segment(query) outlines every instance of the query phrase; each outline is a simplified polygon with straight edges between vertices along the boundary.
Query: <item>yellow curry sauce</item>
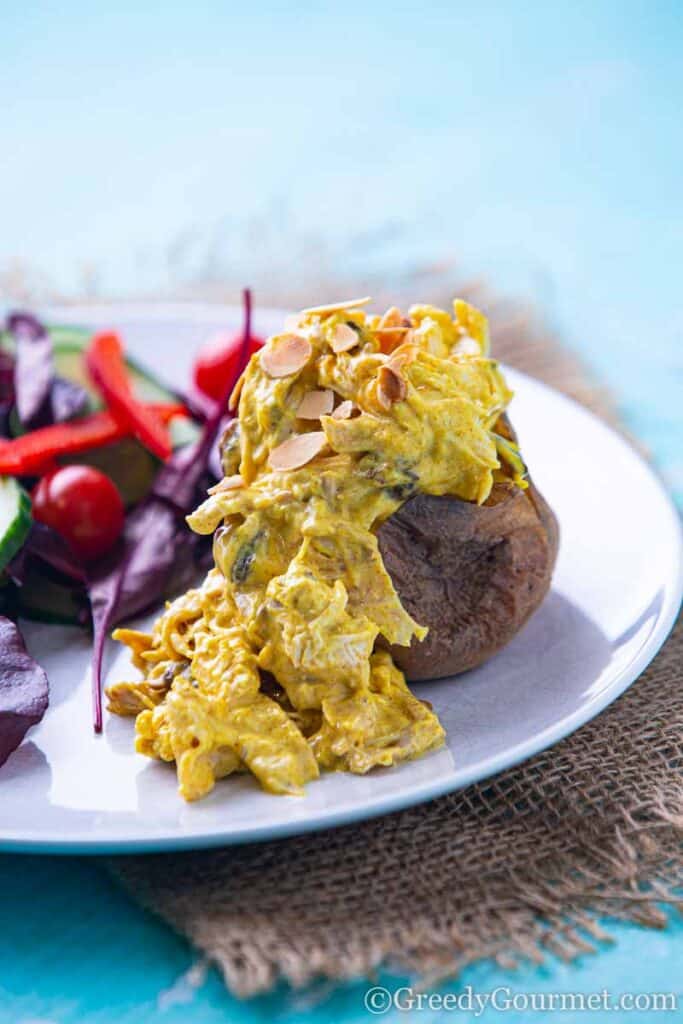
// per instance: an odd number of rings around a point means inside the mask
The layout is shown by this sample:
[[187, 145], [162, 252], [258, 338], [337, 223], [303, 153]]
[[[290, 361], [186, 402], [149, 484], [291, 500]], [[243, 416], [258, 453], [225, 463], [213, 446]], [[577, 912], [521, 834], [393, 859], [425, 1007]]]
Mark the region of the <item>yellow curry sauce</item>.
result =
[[176, 764], [181, 796], [192, 801], [209, 793], [218, 777], [249, 769], [269, 792], [296, 794], [323, 769], [359, 772], [417, 757], [443, 743], [444, 731], [433, 711], [411, 693], [387, 651], [375, 647], [379, 634], [390, 644], [409, 645], [427, 632], [405, 612], [383, 565], [376, 538], [377, 527], [417, 491], [485, 502], [504, 457], [520, 482], [514, 448], [493, 431], [511, 396], [498, 365], [488, 357], [487, 322], [481, 312], [456, 299], [453, 316], [430, 306], [413, 306], [406, 317], [393, 308], [381, 317], [363, 312], [364, 300], [303, 311], [253, 356], [238, 385], [238, 420], [222, 448], [225, 478], [187, 520], [195, 532], [214, 535], [215, 564], [202, 585], [169, 604], [149, 634], [119, 628], [114, 636], [129, 646], [143, 680], [116, 684], [108, 689], [110, 711], [136, 716], [137, 751]]

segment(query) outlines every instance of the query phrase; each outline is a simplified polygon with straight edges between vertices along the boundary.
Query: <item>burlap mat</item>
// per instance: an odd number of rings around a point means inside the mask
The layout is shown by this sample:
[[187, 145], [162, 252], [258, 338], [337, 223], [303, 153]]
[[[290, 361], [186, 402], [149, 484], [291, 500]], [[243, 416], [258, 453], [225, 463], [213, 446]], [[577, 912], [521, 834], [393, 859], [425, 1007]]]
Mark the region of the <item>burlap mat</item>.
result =
[[[521, 957], [541, 961], [545, 950], [568, 959], [594, 948], [594, 940], [606, 937], [595, 918], [606, 915], [662, 928], [667, 919], [659, 904], [676, 902], [676, 890], [683, 882], [683, 627], [679, 624], [663, 650], [637, 683], [603, 714], [557, 746], [490, 780], [422, 806], [369, 822], [292, 839], [216, 851], [118, 859], [110, 866], [137, 899], [164, 919], [218, 965], [230, 990], [244, 996], [266, 991], [282, 978], [299, 987], [319, 977], [338, 979], [366, 975], [385, 965], [430, 978], [453, 974], [472, 961], [488, 956], [512, 967]], [[493, 303], [494, 346], [497, 356], [569, 393], [614, 422], [615, 413], [606, 396], [588, 380], [580, 365], [527, 316]], [[473, 297], [490, 310], [491, 302], [478, 295]]]

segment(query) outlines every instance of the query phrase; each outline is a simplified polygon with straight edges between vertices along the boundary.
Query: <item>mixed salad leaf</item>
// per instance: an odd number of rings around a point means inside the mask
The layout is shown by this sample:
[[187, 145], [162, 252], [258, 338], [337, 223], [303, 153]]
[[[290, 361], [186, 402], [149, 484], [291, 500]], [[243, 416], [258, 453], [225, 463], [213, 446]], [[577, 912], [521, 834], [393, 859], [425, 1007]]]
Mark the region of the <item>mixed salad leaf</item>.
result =
[[14, 379], [14, 360], [8, 352], [0, 349], [0, 437], [7, 437], [9, 430], [9, 418], [15, 402]]
[[13, 337], [15, 345], [14, 395], [19, 422], [25, 430], [32, 430], [38, 427], [71, 419], [83, 413], [88, 403], [87, 393], [78, 383], [56, 375], [55, 370], [52, 343], [48, 332], [42, 323], [30, 313], [16, 312], [7, 317], [7, 331]]
[[[29, 728], [40, 720], [48, 705], [48, 684], [44, 672], [26, 653], [17, 622], [22, 617], [93, 628], [92, 688], [94, 729], [102, 731], [101, 677], [106, 638], [115, 625], [186, 589], [210, 560], [210, 542], [189, 530], [184, 519], [221, 474], [216, 442], [230, 414], [228, 399], [254, 348], [262, 342], [251, 331], [251, 295], [245, 290], [243, 331], [226, 340], [221, 394], [202, 392], [199, 360], [190, 397], [179, 396], [127, 357], [121, 338], [113, 332], [91, 333], [79, 328], [48, 327], [27, 311], [9, 314], [0, 337], [0, 765], [18, 745]], [[107, 494], [126, 507], [119, 526], [97, 539], [98, 517], [105, 520]], [[82, 525], [91, 532], [87, 546], [77, 531]], [[218, 359], [213, 338], [212, 360]]]
[[45, 672], [28, 654], [17, 625], [5, 616], [0, 616], [0, 766], [20, 744], [29, 728], [40, 721], [48, 707], [48, 682]]

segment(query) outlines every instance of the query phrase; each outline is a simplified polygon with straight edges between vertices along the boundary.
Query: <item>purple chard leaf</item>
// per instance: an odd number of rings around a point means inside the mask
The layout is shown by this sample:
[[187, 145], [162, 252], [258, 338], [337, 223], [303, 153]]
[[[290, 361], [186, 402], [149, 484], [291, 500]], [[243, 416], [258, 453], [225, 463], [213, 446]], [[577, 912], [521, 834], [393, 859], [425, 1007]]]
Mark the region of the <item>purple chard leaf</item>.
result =
[[87, 579], [83, 565], [67, 541], [49, 526], [34, 520], [31, 525], [29, 533], [22, 547], [5, 569], [14, 582], [21, 586], [24, 581], [28, 561], [34, 559], [48, 566], [77, 583], [85, 584]]
[[14, 375], [15, 365], [13, 357], [4, 350], [0, 349], [0, 436], [9, 437], [9, 415], [15, 403], [14, 382]]
[[14, 389], [17, 413], [23, 428], [30, 430], [66, 420], [84, 412], [88, 404], [88, 396], [84, 389], [72, 382], [55, 376], [52, 344], [48, 331], [36, 317], [26, 312], [14, 312], [7, 317], [7, 329], [15, 341]]
[[56, 376], [53, 381], [51, 393], [52, 421], [55, 423], [64, 422], [83, 415], [89, 410], [89, 400], [86, 391], [79, 385], [74, 382], [62, 377]]
[[51, 342], [47, 331], [40, 321], [30, 313], [17, 312], [9, 315], [7, 319], [7, 329], [15, 340], [16, 352], [14, 381], [17, 411], [22, 425], [28, 430], [49, 424], [51, 417], [51, 390], [54, 374]]
[[48, 706], [49, 692], [48, 682], [45, 672], [29, 655], [17, 626], [8, 618], [0, 615], [0, 765], [2, 765], [22, 741], [27, 731], [41, 720]]

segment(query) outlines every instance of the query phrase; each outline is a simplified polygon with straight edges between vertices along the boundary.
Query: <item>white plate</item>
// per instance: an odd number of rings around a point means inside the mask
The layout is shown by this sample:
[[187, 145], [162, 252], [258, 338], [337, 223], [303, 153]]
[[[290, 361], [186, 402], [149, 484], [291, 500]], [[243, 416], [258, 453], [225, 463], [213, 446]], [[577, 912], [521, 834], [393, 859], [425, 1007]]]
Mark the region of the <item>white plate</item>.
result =
[[[250, 776], [223, 779], [207, 799], [189, 806], [177, 796], [174, 769], [133, 753], [133, 721], [108, 715], [101, 738], [91, 732], [88, 637], [74, 629], [25, 624], [25, 636], [30, 650], [46, 668], [51, 684], [51, 705], [44, 720], [0, 770], [0, 848], [52, 852], [103, 852], [189, 848], [271, 838], [370, 817], [423, 801], [484, 778], [555, 743], [606, 707], [641, 673], [668, 635], [680, 604], [683, 578], [679, 517], [654, 474], [624, 441], [576, 404], [513, 370], [508, 375], [516, 393], [511, 412], [534, 478], [561, 520], [561, 548], [551, 595], [517, 638], [488, 664], [456, 680], [421, 684], [414, 690], [432, 702], [448, 733], [448, 747], [415, 762], [362, 777], [330, 773], [310, 786], [304, 798], [273, 797], [262, 792]], [[187, 379], [193, 349], [211, 329], [239, 324], [239, 312], [228, 308], [179, 306], [69, 310], [69, 321], [120, 326], [132, 351], [169, 380], [180, 385]], [[127, 656], [110, 645], [108, 679], [127, 676]], [[282, 322], [274, 312], [259, 316], [256, 327], [266, 334]]]

